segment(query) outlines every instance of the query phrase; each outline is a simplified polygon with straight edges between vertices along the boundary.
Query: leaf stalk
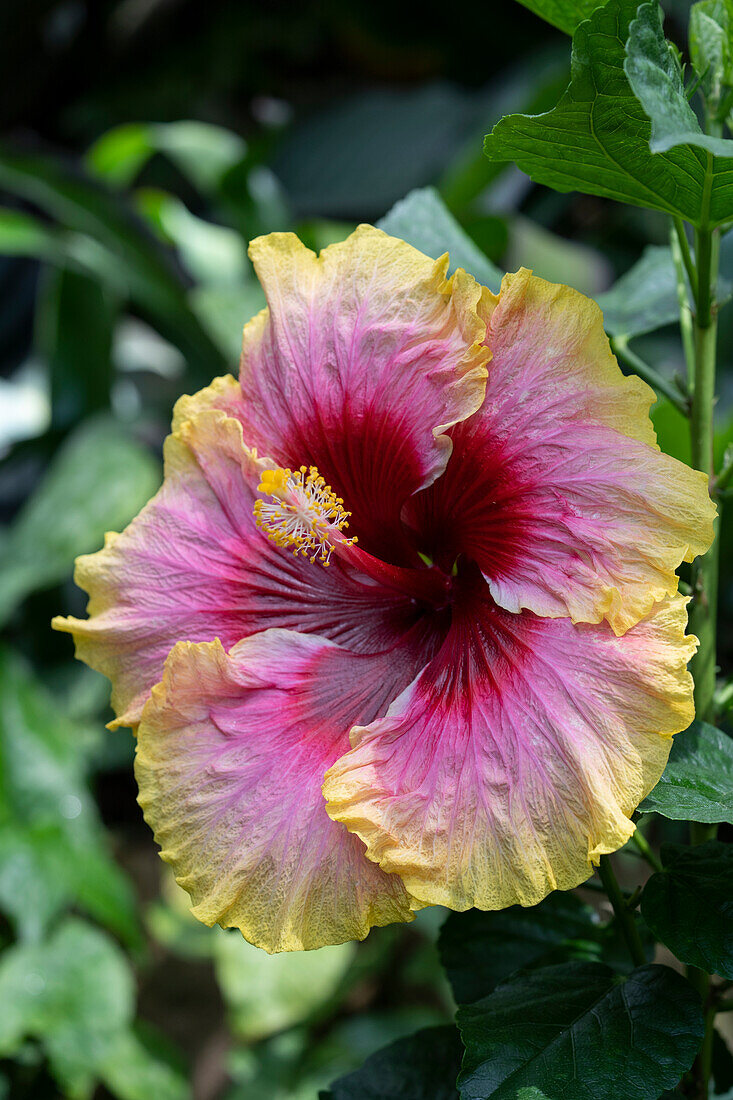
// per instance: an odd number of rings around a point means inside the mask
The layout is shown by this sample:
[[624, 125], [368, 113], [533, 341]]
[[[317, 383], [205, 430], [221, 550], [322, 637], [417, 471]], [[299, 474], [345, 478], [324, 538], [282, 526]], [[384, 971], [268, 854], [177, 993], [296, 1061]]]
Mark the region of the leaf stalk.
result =
[[633, 912], [629, 909], [612, 867], [609, 857], [604, 855], [600, 857], [599, 874], [608, 898], [611, 904], [632, 960], [635, 966], [642, 966], [646, 964], [646, 957]]

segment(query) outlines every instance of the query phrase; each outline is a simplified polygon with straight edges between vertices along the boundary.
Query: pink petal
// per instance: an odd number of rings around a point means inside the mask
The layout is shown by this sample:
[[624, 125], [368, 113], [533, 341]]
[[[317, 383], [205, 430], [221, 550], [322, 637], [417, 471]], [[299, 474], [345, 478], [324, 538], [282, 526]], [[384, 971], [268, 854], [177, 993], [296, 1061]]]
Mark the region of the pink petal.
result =
[[474, 412], [482, 401], [489, 353], [483, 343], [485, 328], [476, 311], [483, 291], [463, 270], [446, 282], [447, 256], [435, 263], [405, 243], [369, 226], [360, 226], [346, 241], [329, 246], [318, 257], [287, 232], [253, 240], [249, 252], [267, 298], [268, 308], [245, 327], [240, 377], [244, 399], [240, 415], [247, 443], [276, 458], [278, 466], [315, 465], [352, 513], [351, 530], [365, 550], [391, 561], [416, 560], [402, 533], [399, 514], [406, 498], [443, 472], [451, 448], [445, 430]]
[[326, 769], [349, 748], [348, 729], [355, 721], [372, 721], [416, 673], [414, 661], [405, 646], [375, 657], [357, 656], [323, 639], [280, 630], [268, 630], [240, 642], [227, 654], [219, 642], [177, 645], [168, 659], [162, 684], [154, 689], [139, 726], [136, 771], [144, 814], [180, 884], [192, 895], [194, 913], [203, 923], [239, 927], [247, 939], [269, 951], [308, 949], [365, 937], [371, 926], [412, 919], [410, 901], [401, 880], [384, 872], [365, 857], [362, 842], [328, 817], [320, 787]]
[[620, 634], [647, 613], [655, 602], [677, 590], [676, 567], [710, 547], [715, 509], [709, 498], [706, 476], [659, 452], [647, 411], [654, 394], [640, 379], [623, 377], [611, 353], [597, 305], [569, 288], [550, 284], [521, 271], [505, 278], [499, 298], [494, 300], [486, 338], [493, 352], [484, 404], [475, 415], [450, 432], [455, 447], [445, 475], [412, 502], [407, 522], [419, 532], [420, 545], [449, 568], [459, 553], [478, 562], [498, 603], [511, 612], [526, 608], [544, 616], [570, 616], [575, 622], [599, 622], [605, 617]]
[[[119, 725], [136, 725], [151, 687], [160, 680], [165, 659], [177, 641], [209, 641], [218, 637], [227, 650], [248, 634], [270, 627], [295, 629], [335, 639], [358, 652], [377, 652], [394, 643], [416, 620], [415, 602], [364, 578], [355, 578], [336, 562], [328, 570], [275, 547], [255, 526], [253, 508], [262, 466], [243, 443], [240, 423], [205, 405], [221, 399], [223, 380], [217, 381], [215, 391], [184, 400], [197, 403], [190, 421], [178, 417], [178, 430], [166, 441], [164, 485], [122, 535], [110, 535], [102, 552], [78, 559], [76, 581], [90, 594], [89, 619], [55, 619], [56, 628], [74, 633], [77, 656], [112, 679], [112, 702]], [[229, 379], [229, 393], [239, 390], [236, 381]]]
[[574, 625], [567, 619], [541, 619], [527, 612], [515, 616], [495, 606], [482, 580], [456, 609], [453, 625], [440, 653], [380, 720], [351, 732], [352, 750], [330, 767], [324, 786], [330, 815], [365, 841], [368, 856], [388, 872], [400, 874], [409, 892], [423, 902], [463, 910], [472, 906], [489, 909], [535, 904], [553, 889], [570, 889], [588, 878], [600, 855], [618, 849], [635, 830], [629, 816], [663, 773], [673, 734], [686, 727], [693, 718], [692, 683], [685, 666], [695, 648], [695, 639], [684, 637], [686, 601], [678, 596], [658, 604], [650, 615], [619, 638], [606, 623]]

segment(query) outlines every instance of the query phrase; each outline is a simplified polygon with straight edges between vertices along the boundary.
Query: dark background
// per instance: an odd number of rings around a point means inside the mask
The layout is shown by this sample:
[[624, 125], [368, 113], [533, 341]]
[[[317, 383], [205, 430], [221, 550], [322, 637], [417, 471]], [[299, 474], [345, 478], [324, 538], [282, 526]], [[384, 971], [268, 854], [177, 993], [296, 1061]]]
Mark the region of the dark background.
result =
[[[314, 248], [344, 237], [359, 220], [375, 221], [412, 189], [432, 184], [474, 241], [501, 267], [532, 266], [540, 274], [597, 295], [632, 265], [648, 243], [667, 244], [665, 219], [588, 196], [554, 194], [482, 156], [482, 137], [504, 112], [548, 110], [568, 83], [570, 41], [511, 0], [475, 6], [357, 2], [254, 5], [184, 0], [6, 0], [0, 11], [0, 131], [0, 519], [0, 605], [5, 641], [0, 660], [0, 1005], [9, 996], [8, 961], [24, 950], [25, 997], [65, 921], [83, 921], [80, 943], [101, 934], [119, 968], [87, 964], [93, 987], [79, 997], [76, 958], [63, 959], [54, 1002], [14, 1037], [0, 1025], [0, 1099], [84, 1096], [166, 1100], [305, 1100], [390, 1040], [424, 1025], [451, 1020], [452, 1002], [433, 945], [443, 913], [429, 910], [410, 928], [376, 930], [363, 945], [329, 949], [331, 955], [270, 959], [231, 934], [198, 926], [162, 864], [135, 801], [130, 734], [102, 729], [109, 717], [107, 682], [74, 662], [70, 638], [49, 631], [53, 613], [83, 614], [85, 598], [71, 583], [73, 557], [99, 548], [105, 529], [121, 529], [151, 494], [160, 478], [160, 451], [175, 398], [236, 367], [240, 327], [262, 304], [242, 249], [248, 238], [275, 229], [294, 229]], [[97, 1054], [95, 1027], [107, 1028], [105, 997], [130, 979], [137, 1001], [112, 1053]], [[638, 349], [668, 375], [684, 369], [676, 329], [670, 327], [638, 340]], [[731, 434], [731, 322], [721, 324], [720, 441]], [[690, 453], [684, 420], [662, 404], [654, 415], [663, 447], [684, 460]], [[730, 532], [724, 544], [722, 661], [731, 662]], [[688, 4], [667, 5], [672, 33], [680, 37]], [[172, 131], [159, 125], [189, 120], [215, 126], [203, 133]], [[74, 1049], [74, 1071], [64, 1071], [58, 1043]]]

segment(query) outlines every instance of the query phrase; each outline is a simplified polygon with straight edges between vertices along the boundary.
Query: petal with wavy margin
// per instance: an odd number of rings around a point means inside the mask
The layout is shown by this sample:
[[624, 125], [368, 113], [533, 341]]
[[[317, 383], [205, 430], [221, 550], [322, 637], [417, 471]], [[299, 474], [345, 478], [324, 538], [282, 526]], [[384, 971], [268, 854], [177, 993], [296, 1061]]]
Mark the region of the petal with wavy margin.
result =
[[399, 877], [386, 874], [365, 856], [362, 841], [329, 818], [321, 791], [325, 770], [349, 748], [348, 729], [354, 722], [374, 719], [414, 674], [414, 665], [403, 647], [376, 657], [358, 656], [324, 639], [282, 630], [266, 630], [239, 643], [227, 654], [219, 642], [177, 645], [168, 659], [162, 683], [154, 688], [139, 725], [136, 771], [144, 814], [179, 882], [192, 896], [194, 914], [205, 923], [240, 928], [247, 940], [271, 952], [314, 948], [365, 937], [371, 926], [412, 919], [410, 900]]
[[411, 502], [406, 522], [419, 533], [421, 548], [449, 566], [460, 552], [480, 564], [497, 602], [514, 613], [525, 608], [543, 616], [570, 616], [575, 623], [608, 620], [619, 634], [643, 617], [656, 601], [677, 591], [676, 567], [706, 551], [712, 541], [714, 512], [705, 475], [658, 451], [648, 411], [654, 393], [641, 380], [622, 376], [604, 333], [601, 312], [593, 302], [568, 287], [548, 283], [523, 270], [505, 278], [500, 295], [489, 303], [487, 339], [493, 352], [484, 404], [475, 415], [450, 432], [455, 447], [445, 475]]
[[[336, 562], [327, 570], [276, 546], [256, 528], [252, 511], [262, 464], [243, 442], [240, 422], [206, 405], [222, 400], [221, 379], [213, 389], [182, 401], [195, 403], [191, 419], [178, 418], [178, 430], [165, 441], [165, 481], [158, 493], [121, 535], [108, 535], [103, 551], [77, 559], [76, 583], [89, 593], [88, 619], [57, 618], [54, 627], [74, 634], [77, 657], [111, 678], [115, 725], [136, 725], [151, 687], [160, 680], [165, 659], [176, 642], [221, 640], [227, 650], [247, 635], [272, 626], [328, 636], [359, 652], [378, 652], [393, 643], [417, 620], [413, 601], [393, 591], [350, 575]], [[229, 393], [239, 388], [232, 378]]]
[[485, 292], [462, 269], [446, 280], [448, 257], [433, 261], [404, 242], [364, 224], [342, 242], [329, 246], [317, 257], [291, 233], [275, 233], [252, 241], [249, 251], [269, 306], [245, 327], [240, 375], [243, 397], [241, 416], [246, 440], [262, 452], [274, 455], [279, 466], [315, 465], [353, 513], [351, 527], [365, 550], [389, 560], [411, 562], [416, 558], [402, 532], [399, 513], [406, 498], [443, 472], [451, 449], [446, 430], [478, 409], [483, 397], [489, 352], [484, 343], [485, 325], [477, 313]]
[[474, 593], [457, 615], [441, 652], [380, 720], [352, 731], [353, 749], [332, 766], [323, 785], [330, 815], [364, 840], [370, 858], [402, 877], [409, 892], [423, 902], [463, 910], [470, 907], [497, 909], [514, 904], [533, 905], [554, 889], [571, 889], [589, 877], [600, 855], [619, 849], [634, 831], [630, 815], [663, 773], [673, 734], [686, 727], [693, 717], [692, 684], [686, 665], [695, 648], [695, 639], [684, 636], [687, 602], [680, 596], [662, 601], [647, 618], [619, 638], [606, 623], [573, 625], [568, 619], [541, 619], [527, 612], [515, 616], [495, 606], [482, 582], [484, 595]]

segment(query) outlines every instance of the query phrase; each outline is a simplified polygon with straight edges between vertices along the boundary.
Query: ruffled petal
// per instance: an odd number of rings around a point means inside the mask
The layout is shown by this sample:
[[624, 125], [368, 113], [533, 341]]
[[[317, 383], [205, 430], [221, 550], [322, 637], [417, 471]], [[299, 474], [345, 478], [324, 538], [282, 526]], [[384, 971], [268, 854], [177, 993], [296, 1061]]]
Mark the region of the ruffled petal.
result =
[[461, 269], [446, 281], [447, 257], [434, 262], [404, 242], [364, 224], [343, 242], [329, 246], [318, 257], [290, 233], [276, 233], [253, 241], [249, 251], [269, 306], [245, 327], [240, 377], [243, 396], [241, 418], [248, 443], [275, 457], [279, 466], [315, 465], [352, 512], [351, 528], [367, 551], [393, 561], [415, 557], [401, 531], [400, 510], [407, 497], [436, 478], [445, 468], [451, 446], [445, 430], [475, 411], [483, 397], [489, 353], [484, 343], [485, 325], [476, 312], [484, 291]]
[[262, 463], [243, 442], [240, 422], [211, 407], [239, 390], [234, 379], [217, 381], [212, 389], [182, 401], [193, 418], [176, 417], [177, 429], [165, 443], [165, 481], [158, 493], [121, 535], [108, 535], [103, 551], [78, 559], [75, 580], [89, 594], [88, 619], [57, 618], [54, 627], [74, 634], [77, 657], [111, 678], [115, 725], [136, 725], [149, 691], [161, 678], [165, 658], [177, 641], [208, 641], [219, 638], [227, 650], [247, 635], [269, 627], [295, 629], [332, 638], [359, 652], [378, 652], [391, 644], [415, 623], [418, 612], [410, 598], [351, 574], [336, 563], [326, 570], [273, 545], [255, 526], [253, 511]]
[[484, 405], [473, 417], [451, 430], [454, 450], [445, 475], [413, 501], [406, 521], [419, 533], [424, 548], [448, 566], [461, 553], [480, 564], [498, 604], [515, 613], [525, 608], [543, 616], [570, 616], [574, 622], [599, 622], [605, 617], [619, 634], [646, 615], [656, 601], [677, 591], [676, 567], [706, 551], [712, 540], [715, 509], [709, 497], [706, 477], [658, 450], [647, 411], [654, 394], [641, 380], [622, 376], [603, 331], [601, 312], [593, 302], [568, 287], [553, 285], [522, 271], [504, 279], [500, 295], [489, 305], [487, 338], [493, 353]]
[[371, 926], [412, 919], [410, 901], [400, 877], [387, 874], [366, 858], [362, 842], [328, 817], [320, 787], [327, 767], [349, 747], [348, 728], [356, 721], [372, 720], [416, 672], [411, 655], [403, 646], [377, 657], [357, 656], [321, 638], [270, 629], [240, 642], [227, 654], [220, 643], [178, 644], [168, 658], [162, 683], [154, 688], [139, 726], [136, 768], [141, 806], [161, 848], [161, 857], [173, 866], [178, 882], [191, 894], [194, 914], [205, 923], [239, 927], [248, 940], [269, 952], [308, 949], [365, 937]]
[[662, 601], [647, 618], [618, 638], [606, 623], [573, 625], [568, 619], [544, 619], [527, 612], [513, 616], [492, 603], [485, 591], [457, 610], [452, 629], [440, 653], [380, 720], [351, 732], [353, 749], [331, 767], [324, 785], [329, 814], [365, 841], [368, 856], [389, 872], [401, 875], [409, 892], [424, 903], [466, 908], [498, 909], [514, 904], [533, 905], [554, 889], [571, 889], [589, 877], [600, 855], [617, 850], [635, 830], [629, 816], [663, 773], [673, 734], [686, 727], [693, 718], [692, 681], [686, 667], [697, 640], [684, 636], [686, 600], [678, 596]]

